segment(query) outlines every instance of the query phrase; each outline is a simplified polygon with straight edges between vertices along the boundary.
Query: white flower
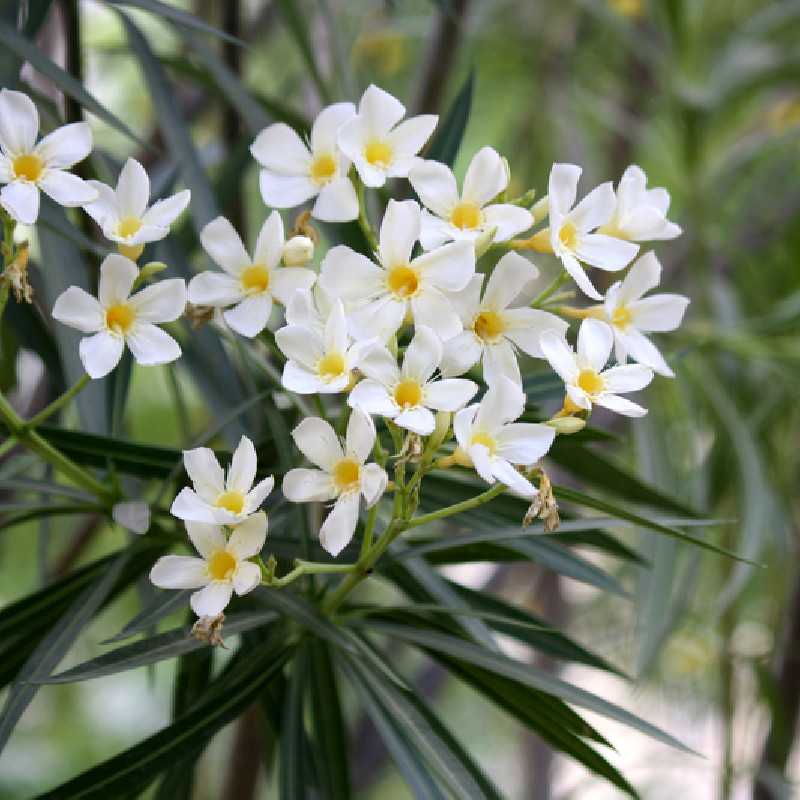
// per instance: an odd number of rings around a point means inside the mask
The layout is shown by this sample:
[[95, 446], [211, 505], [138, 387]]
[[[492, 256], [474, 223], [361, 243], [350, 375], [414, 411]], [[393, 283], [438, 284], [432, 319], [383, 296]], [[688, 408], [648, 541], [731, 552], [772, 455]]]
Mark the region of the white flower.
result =
[[609, 288], [603, 305], [598, 310], [612, 327], [615, 341], [615, 355], [618, 362], [623, 365], [629, 357], [663, 375], [672, 378], [674, 374], [652, 342], [645, 336], [643, 332], [664, 332], [674, 330], [680, 325], [690, 299], [679, 294], [661, 293], [643, 299], [643, 295], [660, 284], [661, 266], [654, 252], [648, 252], [636, 261], [624, 279]]
[[469, 380], [454, 378], [439, 380], [431, 380], [442, 359], [442, 342], [429, 327], [417, 326], [413, 337], [406, 350], [401, 368], [398, 367], [396, 358], [382, 345], [372, 346], [359, 361], [359, 369], [368, 377], [358, 383], [349, 395], [348, 402], [352, 407], [393, 419], [396, 424], [425, 437], [434, 431], [435, 418], [430, 409], [454, 412], [464, 407], [478, 390], [478, 385]]
[[267, 535], [267, 517], [260, 511], [233, 527], [228, 539], [220, 525], [195, 522], [188, 522], [186, 526], [189, 537], [201, 557], [168, 555], [159, 558], [151, 570], [150, 579], [155, 586], [166, 589], [191, 589], [204, 587], [190, 596], [190, 603], [193, 611], [200, 617], [217, 617], [230, 602], [234, 590], [240, 597], [256, 588], [261, 583], [261, 571], [258, 565], [248, 560], [261, 552]]
[[338, 555], [353, 537], [359, 516], [360, 495], [364, 497], [367, 507], [374, 505], [385, 491], [388, 479], [385, 471], [375, 463], [365, 463], [374, 445], [376, 433], [372, 419], [359, 409], [353, 409], [348, 425], [344, 450], [331, 425], [319, 418], [306, 418], [291, 432], [297, 446], [318, 469], [298, 468], [289, 471], [284, 479], [282, 489], [285, 496], [292, 502], [325, 502], [335, 499], [335, 504], [320, 529], [319, 536], [322, 547], [333, 556]]
[[315, 273], [306, 268], [281, 266], [284, 244], [283, 222], [278, 212], [274, 211], [266, 220], [260, 231], [253, 256], [249, 255], [236, 231], [227, 219], [219, 216], [206, 225], [201, 232], [201, 243], [208, 254], [225, 272], [205, 271], [191, 279], [188, 289], [191, 304], [228, 308], [222, 315], [231, 329], [246, 337], [255, 337], [266, 327], [275, 298], [286, 306], [297, 289], [309, 289], [315, 281]]
[[485, 381], [491, 385], [501, 374], [521, 384], [521, 377], [515, 347], [536, 358], [544, 358], [538, 340], [544, 331], [554, 329], [565, 334], [568, 324], [552, 313], [526, 307], [509, 307], [521, 294], [524, 288], [538, 277], [539, 271], [530, 261], [515, 253], [507, 253], [497, 264], [488, 279], [482, 300], [480, 294], [484, 276], [477, 273], [464, 290], [451, 296], [451, 301], [459, 314], [464, 327], [463, 332], [445, 342], [441, 373], [447, 376], [463, 374], [482, 358]]
[[39, 116], [35, 105], [28, 96], [20, 92], [3, 89], [0, 93], [0, 183], [7, 184], [0, 191], [0, 205], [18, 222], [28, 225], [34, 224], [39, 216], [39, 188], [61, 206], [72, 207], [80, 206], [97, 198], [97, 191], [86, 182], [66, 170], [87, 157], [92, 149], [92, 133], [87, 122], [69, 124], [56, 129], [36, 143], [39, 130]]
[[537, 489], [511, 465], [531, 466], [547, 453], [555, 437], [555, 430], [549, 426], [537, 423], [518, 423], [514, 422], [524, 411], [525, 397], [520, 386], [506, 377], [500, 377], [487, 391], [480, 403], [471, 405], [455, 414], [453, 426], [457, 441], [461, 450], [468, 455], [479, 475], [491, 485], [498, 479], [519, 496], [532, 499], [537, 493]]
[[337, 144], [337, 135], [342, 125], [356, 115], [353, 103], [337, 103], [326, 108], [318, 115], [311, 130], [308, 146], [293, 129], [284, 123], [276, 123], [267, 127], [259, 134], [251, 147], [251, 153], [263, 168], [260, 174], [260, 188], [265, 203], [272, 208], [289, 208], [297, 206], [312, 198], [316, 198], [312, 211], [313, 216], [326, 222], [343, 222], [357, 219], [359, 212], [358, 200], [352, 183], [347, 176], [351, 162], [344, 157]]
[[274, 485], [274, 478], [270, 476], [253, 486], [257, 469], [257, 456], [252, 440], [242, 435], [226, 475], [212, 450], [204, 447], [184, 451], [184, 466], [194, 488], [184, 487], [172, 503], [171, 512], [174, 516], [189, 521], [220, 524], [231, 524], [239, 522], [258, 511]]
[[146, 243], [161, 240], [168, 235], [170, 226], [185, 209], [190, 201], [191, 194], [188, 189], [158, 201], [148, 208], [150, 193], [150, 180], [143, 166], [133, 158], [128, 158], [118, 177], [115, 190], [99, 181], [88, 181], [98, 192], [97, 200], [84, 205], [84, 210], [97, 222], [106, 238], [118, 244], [120, 252], [134, 260], [139, 257]]
[[290, 323], [276, 331], [276, 343], [287, 358], [282, 377], [282, 383], [285, 388], [300, 394], [335, 393], [344, 391], [351, 382], [352, 371], [358, 364], [363, 345], [352, 344], [348, 332], [348, 323], [341, 300], [334, 300], [325, 318], [314, 306], [314, 301], [310, 290], [298, 290], [287, 308], [287, 319]]
[[680, 227], [666, 218], [670, 203], [670, 197], [668, 192], [663, 186], [647, 190], [647, 177], [643, 170], [635, 165], [631, 165], [625, 171], [617, 186], [615, 210], [609, 221], [599, 229], [600, 233], [635, 242], [674, 239], [683, 232]]
[[465, 239], [474, 242], [485, 232], [494, 230], [492, 241], [503, 242], [533, 226], [533, 217], [529, 211], [521, 207], [503, 203], [490, 204], [492, 200], [507, 188], [509, 177], [507, 164], [492, 147], [484, 147], [472, 158], [464, 179], [462, 192], [459, 196], [455, 175], [447, 166], [435, 161], [421, 161], [414, 165], [408, 175], [409, 180], [422, 202], [433, 214], [426, 210], [422, 211], [421, 244], [427, 250], [437, 247], [447, 241]]
[[619, 396], [620, 393], [637, 391], [648, 385], [654, 376], [650, 368], [639, 364], [618, 366], [604, 370], [612, 349], [614, 338], [611, 328], [608, 324], [594, 319], [586, 319], [580, 325], [576, 354], [564, 338], [554, 331], [544, 333], [541, 338], [541, 346], [548, 361], [564, 382], [568, 398], [577, 408], [590, 410], [595, 404], [626, 416], [637, 417], [645, 415], [648, 411], [640, 406]]
[[295, 267], [307, 265], [314, 257], [315, 246], [313, 241], [310, 237], [303, 235], [295, 235], [288, 240], [284, 247], [282, 257], [285, 266]]
[[591, 233], [596, 229], [608, 223], [614, 211], [616, 201], [611, 183], [607, 182], [598, 186], [575, 205], [578, 181], [582, 171], [580, 167], [568, 164], [553, 164], [549, 179], [549, 229], [550, 247], [582, 291], [591, 298], [600, 300], [601, 296], [594, 287], [579, 261], [607, 271], [615, 271], [623, 268], [638, 254], [638, 245], [601, 233]]
[[52, 313], [53, 318], [84, 333], [94, 334], [82, 339], [79, 346], [79, 355], [84, 367], [91, 378], [100, 378], [108, 374], [118, 363], [127, 344], [137, 362], [142, 365], [157, 365], [177, 360], [182, 354], [178, 343], [156, 324], [174, 321], [183, 314], [186, 304], [186, 286], [183, 279], [168, 279], [153, 284], [131, 295], [131, 290], [140, 271], [132, 261], [120, 254], [109, 254], [101, 264], [97, 299], [79, 287], [71, 286], [57, 298]]
[[342, 126], [338, 136], [339, 147], [353, 163], [363, 183], [371, 187], [381, 187], [389, 177], [407, 177], [417, 155], [432, 133], [438, 120], [437, 115], [424, 115], [413, 117], [401, 122], [406, 113], [405, 107], [393, 96], [371, 84], [360, 99], [357, 115]]
[[335, 247], [328, 252], [321, 265], [320, 282], [326, 290], [344, 301], [353, 334], [357, 339], [378, 338], [384, 341], [400, 328], [410, 310], [415, 324], [430, 327], [444, 340], [461, 332], [461, 321], [444, 292], [459, 291], [467, 285], [475, 270], [475, 252], [471, 243], [464, 241], [449, 244], [411, 259], [412, 251], [420, 232], [420, 207], [414, 200], [399, 202], [390, 200], [380, 228], [380, 241], [377, 257], [379, 264], [343, 245]]

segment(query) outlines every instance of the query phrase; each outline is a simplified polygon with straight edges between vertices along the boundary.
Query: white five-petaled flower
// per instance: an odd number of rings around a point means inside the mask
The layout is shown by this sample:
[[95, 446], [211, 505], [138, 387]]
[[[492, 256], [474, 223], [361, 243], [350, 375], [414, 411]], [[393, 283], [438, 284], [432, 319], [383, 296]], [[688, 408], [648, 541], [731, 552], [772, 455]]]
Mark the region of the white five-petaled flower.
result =
[[601, 297], [579, 262], [608, 271], [614, 271], [624, 268], [637, 254], [639, 245], [602, 233], [592, 232], [608, 223], [614, 212], [616, 201], [611, 181], [598, 185], [575, 206], [578, 182], [582, 171], [580, 167], [568, 164], [553, 164], [549, 179], [549, 231], [550, 247], [582, 291], [588, 296], [599, 301]]
[[357, 219], [359, 211], [358, 201], [354, 186], [348, 177], [350, 162], [342, 153], [337, 143], [337, 135], [342, 125], [356, 115], [353, 103], [344, 102], [327, 106], [317, 117], [311, 129], [308, 146], [293, 129], [284, 123], [276, 123], [265, 128], [257, 137], [251, 147], [251, 152], [262, 167], [260, 175], [260, 190], [265, 203], [272, 208], [292, 208], [316, 197], [312, 212], [315, 218], [329, 222], [343, 222]]
[[261, 572], [258, 565], [249, 560], [260, 553], [267, 535], [267, 517], [262, 511], [234, 526], [228, 539], [221, 525], [188, 521], [186, 525], [189, 538], [201, 557], [169, 555], [159, 558], [151, 570], [150, 579], [155, 586], [166, 589], [201, 589], [190, 596], [191, 609], [200, 617], [217, 617], [229, 603], [234, 591], [241, 596], [255, 589], [261, 583]]
[[143, 166], [133, 158], [128, 158], [118, 177], [116, 189], [97, 181], [88, 181], [98, 192], [97, 200], [84, 205], [84, 210], [97, 222], [106, 238], [118, 244], [120, 252], [134, 260], [139, 257], [145, 244], [163, 239], [168, 235], [170, 226], [185, 209], [190, 201], [191, 193], [188, 189], [158, 201], [148, 208], [150, 196], [150, 180]]
[[170, 512], [178, 518], [189, 521], [219, 524], [235, 524], [258, 511], [275, 484], [272, 475], [254, 485], [257, 468], [257, 456], [252, 440], [242, 435], [226, 475], [212, 450], [204, 447], [184, 451], [184, 466], [194, 488], [184, 487], [174, 500]]
[[614, 335], [616, 360], [623, 365], [629, 357], [663, 375], [670, 377], [675, 376], [661, 354], [643, 332], [664, 332], [674, 330], [680, 325], [690, 299], [679, 294], [661, 293], [644, 298], [643, 295], [660, 284], [661, 265], [653, 252], [648, 252], [636, 261], [624, 279], [609, 288], [603, 305], [597, 309], [610, 324]]
[[286, 306], [297, 289], [309, 289], [315, 281], [315, 273], [306, 268], [280, 266], [285, 242], [283, 223], [279, 213], [274, 210], [261, 228], [252, 258], [247, 252], [240, 237], [230, 222], [223, 217], [218, 217], [206, 225], [201, 232], [201, 242], [205, 250], [225, 272], [205, 271], [192, 278], [187, 289], [191, 304], [227, 308], [223, 316], [230, 328], [245, 337], [255, 337], [266, 327], [275, 298]]
[[565, 333], [569, 325], [554, 314], [529, 307], [511, 307], [524, 288], [538, 277], [539, 271], [530, 261], [515, 253], [508, 253], [497, 263], [486, 284], [482, 300], [480, 296], [484, 275], [476, 274], [465, 289], [450, 296], [451, 300], [461, 319], [464, 331], [444, 343], [442, 374], [448, 376], [463, 374], [482, 358], [484, 377], [488, 385], [503, 375], [521, 384], [521, 377], [515, 347], [533, 357], [544, 358], [538, 340], [544, 331], [552, 329]]
[[87, 373], [94, 379], [107, 375], [118, 363], [127, 344], [137, 362], [142, 365], [156, 365], [172, 362], [181, 356], [181, 349], [178, 343], [156, 324], [174, 321], [183, 314], [186, 304], [186, 286], [183, 279], [170, 279], [157, 282], [133, 294], [131, 292], [139, 271], [132, 261], [120, 254], [109, 254], [101, 264], [97, 299], [79, 287], [71, 286], [57, 298], [52, 311], [53, 318], [73, 328], [91, 335], [82, 339], [79, 346], [80, 358]]
[[276, 342], [287, 358], [282, 377], [282, 383], [285, 388], [300, 394], [335, 393], [344, 391], [351, 382], [352, 370], [357, 366], [364, 344], [353, 344], [348, 333], [348, 325], [342, 302], [336, 299], [331, 302], [329, 313], [325, 316], [316, 309], [311, 290], [298, 290], [287, 308], [287, 320], [289, 324], [276, 331]]
[[291, 432], [297, 447], [319, 469], [299, 468], [290, 470], [285, 476], [282, 487], [284, 495], [292, 502], [325, 502], [335, 499], [335, 504], [320, 528], [319, 535], [321, 546], [333, 556], [338, 555], [353, 537], [359, 516], [360, 496], [364, 497], [367, 507], [374, 505], [385, 491], [388, 479], [385, 471], [375, 463], [365, 463], [374, 445], [376, 433], [372, 419], [359, 409], [354, 409], [348, 423], [344, 449], [330, 424], [318, 417], [306, 418]]
[[407, 177], [415, 159], [435, 128], [438, 119], [437, 115], [424, 115], [413, 117], [401, 122], [406, 113], [405, 107], [393, 96], [371, 84], [362, 96], [358, 108], [358, 113], [341, 127], [338, 138], [339, 147], [353, 163], [365, 186], [380, 187], [391, 177]]
[[498, 480], [519, 496], [531, 498], [537, 494], [537, 490], [530, 481], [518, 472], [513, 465], [532, 466], [550, 450], [556, 430], [542, 423], [514, 423], [524, 411], [525, 397], [520, 386], [506, 377], [500, 377], [487, 391], [480, 403], [473, 404], [455, 414], [453, 428], [459, 447], [470, 459], [481, 478], [491, 484]]
[[410, 310], [415, 324], [429, 326], [444, 340], [461, 332], [461, 322], [444, 292], [459, 291], [467, 285], [475, 270], [475, 253], [472, 244], [466, 241], [450, 243], [412, 259], [412, 252], [420, 233], [420, 206], [414, 201], [395, 201], [390, 199], [380, 229], [380, 241], [377, 256], [379, 264], [343, 245], [335, 247], [329, 251], [321, 265], [320, 283], [328, 292], [344, 301], [353, 334], [357, 339], [377, 338], [384, 341], [401, 327]]
[[437, 247], [447, 241], [465, 239], [474, 242], [484, 233], [493, 229], [492, 241], [503, 242], [533, 226], [533, 216], [528, 210], [511, 204], [490, 202], [508, 187], [509, 175], [507, 164], [492, 147], [484, 147], [474, 155], [467, 170], [460, 196], [454, 174], [446, 165], [432, 160], [420, 161], [411, 168], [408, 179], [422, 202], [432, 213], [422, 210], [421, 244], [427, 250]]
[[36, 107], [29, 97], [23, 93], [2, 88], [0, 92], [0, 183], [6, 184], [0, 191], [0, 205], [18, 222], [28, 225], [34, 224], [39, 216], [39, 188], [62, 206], [78, 207], [97, 198], [97, 191], [86, 182], [66, 170], [87, 157], [92, 149], [92, 134], [88, 123], [80, 122], [61, 126], [36, 143], [39, 130], [39, 116]]
[[478, 390], [478, 385], [469, 380], [456, 378], [432, 380], [442, 358], [442, 342], [429, 327], [417, 326], [413, 338], [406, 349], [401, 369], [397, 364], [397, 360], [384, 345], [376, 345], [367, 350], [359, 362], [359, 370], [368, 377], [358, 383], [348, 397], [348, 404], [372, 414], [377, 414], [394, 420], [397, 425], [423, 436], [433, 433], [436, 419], [430, 409], [454, 412], [464, 407]]
[[616, 204], [610, 220], [600, 228], [598, 232], [619, 238], [637, 242], [674, 239], [682, 233], [681, 227], [666, 218], [670, 204], [670, 195], [663, 186], [647, 190], [647, 177], [643, 170], [636, 165], [631, 165], [624, 171], [616, 190]]
[[638, 390], [648, 385], [653, 377], [653, 371], [648, 367], [638, 364], [617, 366], [604, 370], [614, 344], [614, 337], [610, 325], [595, 319], [586, 319], [581, 324], [578, 335], [577, 352], [573, 351], [563, 336], [553, 331], [544, 333], [541, 338], [541, 347], [549, 363], [564, 382], [569, 401], [577, 408], [590, 410], [594, 404], [627, 416], [640, 417], [647, 413], [646, 409], [618, 395]]

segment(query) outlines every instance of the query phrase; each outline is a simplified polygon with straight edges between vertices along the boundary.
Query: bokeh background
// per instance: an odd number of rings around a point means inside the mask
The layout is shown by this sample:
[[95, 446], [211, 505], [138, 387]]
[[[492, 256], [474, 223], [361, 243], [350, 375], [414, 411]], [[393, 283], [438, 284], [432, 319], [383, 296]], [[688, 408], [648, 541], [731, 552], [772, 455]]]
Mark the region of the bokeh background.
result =
[[[260, 107], [311, 119], [325, 100], [320, 85], [335, 99], [355, 100], [370, 81], [379, 84], [417, 111], [444, 113], [472, 75], [475, 95], [456, 171], [485, 143], [495, 146], [511, 163], [513, 196], [535, 186], [542, 195], [554, 160], [584, 166], [583, 192], [635, 162], [673, 195], [671, 217], [684, 227], [684, 237], [659, 249], [666, 288], [693, 298], [684, 327], [661, 340], [678, 377], [656, 380], [644, 400], [651, 414], [632, 423], [603, 419], [621, 439], [612, 456], [667, 493], [719, 521], [704, 534], [764, 566], [752, 567], [633, 529], [619, 532], [650, 564], [640, 568], [607, 563], [631, 595], [618, 598], [533, 567], [474, 565], [452, 574], [469, 585], [485, 586], [541, 614], [636, 678], [633, 684], [571, 666], [566, 676], [669, 730], [704, 756], [677, 753], [605, 720], [588, 718], [619, 747], [609, 757], [647, 798], [790, 798], [800, 791], [800, 755], [794, 743], [800, 696], [800, 581], [798, 577], [798, 460], [800, 424], [800, 3], [757, 0], [396, 0], [367, 2], [348, 0], [197, 0], [172, 4], [247, 40], [246, 50], [207, 41], [243, 79]], [[29, 708], [0, 763], [0, 798], [26, 798], [127, 747], [168, 721], [170, 663], [88, 683], [46, 688]], [[509, 798], [603, 800], [617, 791], [560, 757], [465, 687], [445, 680], [437, 669], [420, 665], [418, 685]], [[157, 143], [152, 103], [118, 16], [101, 1], [55, 2], [36, 43], [61, 65], [78, 58], [86, 87], [143, 138]], [[130, 9], [178, 90], [180, 109], [212, 174], [242, 125], [204, 66], [163, 18]], [[17, 598], [45, 578], [109, 547], [106, 538], [60, 523], [32, 523], [0, 536], [0, 605]], [[138, 441], [178, 446], [209, 422], [209, 411], [180, 373], [158, 368], [134, 374], [123, 434]], [[355, 782], [361, 798], [401, 798], [409, 795], [362, 720], [352, 719]], [[233, 751], [245, 747], [228, 728], [203, 757], [197, 800], [226, 797]], [[237, 192], [226, 212], [252, 237], [264, 215], [254, 162], [243, 157]], [[83, 661], [138, 610], [134, 594], [94, 623], [64, 666]], [[105, 123], [89, 115], [99, 148], [115, 160], [136, 154], [159, 178], [166, 168]], [[15, 403], [35, 408], [46, 384], [46, 368], [24, 350], [18, 354]], [[24, 79], [58, 105], [64, 101], [45, 77], [27, 66]], [[37, 13], [37, 2], [5, 3], [8, 16]], [[272, 797], [271, 776], [262, 776], [255, 797]], [[545, 274], [555, 268], [544, 255], [537, 260]], [[44, 268], [60, 269], [56, 252]]]

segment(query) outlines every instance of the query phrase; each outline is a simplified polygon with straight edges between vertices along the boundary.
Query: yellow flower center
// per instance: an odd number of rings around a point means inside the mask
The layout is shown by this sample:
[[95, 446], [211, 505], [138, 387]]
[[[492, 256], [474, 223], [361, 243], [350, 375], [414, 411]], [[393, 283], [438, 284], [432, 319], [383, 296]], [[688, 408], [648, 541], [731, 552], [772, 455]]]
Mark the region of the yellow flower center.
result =
[[580, 388], [590, 396], [599, 394], [604, 389], [604, 379], [594, 369], [582, 369], [578, 375], [577, 384]]
[[230, 580], [237, 566], [235, 557], [226, 551], [222, 550], [213, 553], [207, 563], [208, 571], [213, 580]]
[[501, 337], [505, 330], [505, 324], [500, 314], [493, 311], [482, 311], [477, 316], [473, 322], [473, 330], [478, 337], [485, 341], [494, 341]]
[[614, 311], [611, 318], [612, 324], [616, 327], [623, 329], [627, 328], [632, 323], [632, 312], [625, 306], [620, 304]]
[[486, 432], [475, 432], [471, 438], [471, 445], [482, 445], [487, 448], [491, 456], [495, 455], [497, 448], [497, 444], [494, 438]]
[[130, 329], [135, 319], [135, 312], [130, 305], [123, 303], [110, 306], [106, 311], [106, 322], [107, 328], [116, 333], [121, 334], [126, 334]]
[[32, 182], [36, 182], [41, 177], [44, 167], [44, 163], [38, 155], [32, 153], [17, 156], [13, 161], [13, 168], [15, 177], [21, 179]]
[[242, 492], [235, 490], [229, 490], [219, 495], [215, 503], [216, 506], [224, 509], [234, 514], [241, 514], [244, 507], [245, 498]]
[[320, 378], [325, 382], [329, 382], [338, 378], [346, 371], [346, 361], [343, 355], [338, 352], [331, 352], [324, 355], [319, 361], [317, 365], [317, 372]]
[[561, 228], [559, 232], [559, 238], [562, 244], [570, 250], [574, 250], [577, 245], [577, 230], [574, 224], [570, 222], [566, 222]]
[[241, 283], [246, 293], [259, 293], [264, 292], [269, 288], [270, 282], [270, 274], [268, 269], [264, 266], [260, 264], [253, 264], [242, 271], [241, 276]]
[[334, 483], [339, 492], [342, 492], [358, 488], [360, 479], [360, 464], [352, 459], [344, 458], [337, 462], [333, 468], [332, 475]]
[[117, 228], [117, 235], [121, 237], [126, 238], [135, 234], [142, 228], [142, 220], [132, 216], [127, 216], [120, 219]]
[[336, 162], [333, 156], [329, 154], [321, 154], [313, 160], [310, 170], [310, 175], [313, 181], [320, 185], [323, 185], [330, 181], [336, 172], [337, 166]]
[[387, 278], [388, 287], [393, 294], [402, 299], [414, 296], [419, 291], [419, 273], [408, 265], [401, 265], [390, 268]]
[[457, 205], [453, 210], [450, 217], [451, 224], [460, 229], [477, 229], [480, 225], [482, 216], [480, 208], [474, 203], [465, 202]]
[[394, 390], [394, 401], [402, 408], [407, 408], [417, 406], [421, 403], [422, 397], [422, 388], [416, 380], [410, 379], [406, 379], [397, 384]]
[[367, 144], [364, 150], [364, 156], [367, 162], [373, 166], [384, 168], [388, 167], [392, 161], [393, 153], [391, 146], [386, 142], [377, 140], [373, 140]]

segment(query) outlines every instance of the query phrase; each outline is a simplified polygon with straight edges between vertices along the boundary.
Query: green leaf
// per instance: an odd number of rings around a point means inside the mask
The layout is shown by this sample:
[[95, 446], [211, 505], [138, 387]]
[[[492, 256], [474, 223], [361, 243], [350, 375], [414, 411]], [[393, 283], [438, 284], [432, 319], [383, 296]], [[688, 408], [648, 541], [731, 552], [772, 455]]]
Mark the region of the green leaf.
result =
[[103, 641], [104, 645], [112, 644], [127, 639], [152, 628], [165, 617], [183, 607], [187, 607], [191, 590], [181, 590], [177, 591], [159, 590], [150, 602], [114, 636]]
[[286, 799], [307, 797], [307, 790], [309, 753], [306, 738], [304, 723], [304, 696], [309, 674], [309, 656], [308, 643], [301, 643], [293, 660], [281, 717], [279, 778], [280, 782], [280, 797]]
[[444, 120], [440, 122], [438, 129], [430, 144], [426, 154], [426, 158], [439, 161], [452, 167], [456, 159], [464, 134], [469, 119], [474, 92], [475, 76], [474, 70], [471, 70], [465, 82], [453, 102]]

